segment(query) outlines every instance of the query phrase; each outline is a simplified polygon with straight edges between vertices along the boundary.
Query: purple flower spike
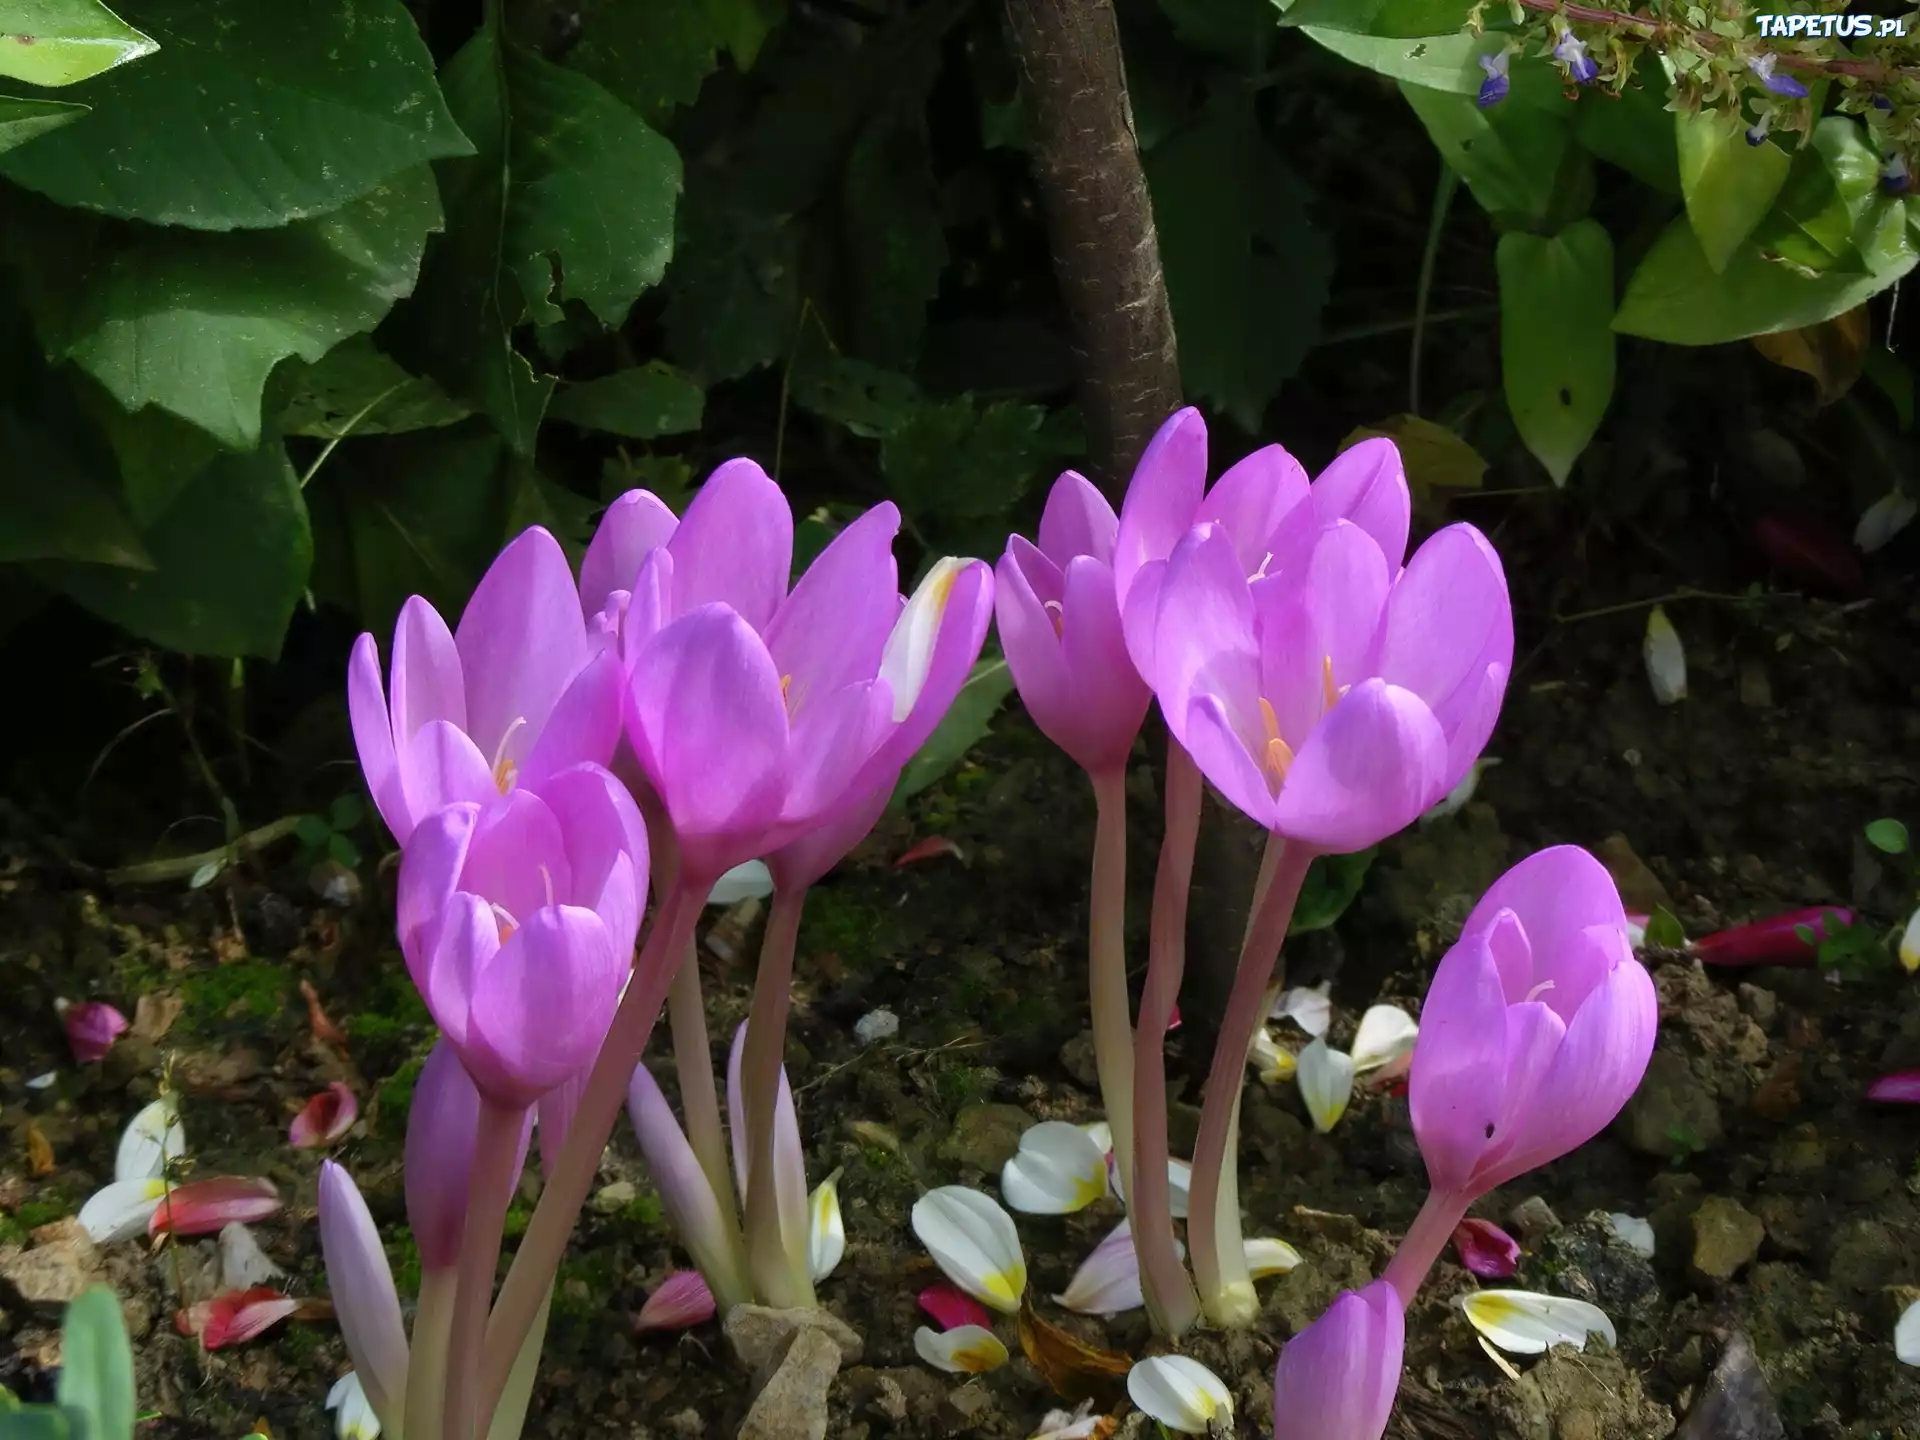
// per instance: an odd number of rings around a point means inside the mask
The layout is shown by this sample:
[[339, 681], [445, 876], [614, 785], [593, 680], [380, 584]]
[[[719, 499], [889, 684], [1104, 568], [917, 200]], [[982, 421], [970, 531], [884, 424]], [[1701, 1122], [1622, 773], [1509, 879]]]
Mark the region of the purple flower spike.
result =
[[1589, 54], [1586, 45], [1569, 30], [1562, 30], [1553, 50], [1553, 57], [1568, 66], [1571, 78], [1577, 83], [1583, 85], [1591, 83], [1597, 76], [1599, 67]]
[[1806, 98], [1810, 93], [1805, 85], [1790, 75], [1775, 73], [1779, 57], [1773, 53], [1766, 53], [1749, 59], [1748, 64], [1749, 69], [1768, 91], [1785, 98], [1796, 99]]
[[1343, 1292], [1314, 1323], [1283, 1347], [1274, 1378], [1274, 1440], [1380, 1440], [1390, 1417], [1401, 1377], [1405, 1332], [1404, 1309], [1393, 1287], [1381, 1279], [1361, 1290]]
[[1483, 54], [1477, 58], [1485, 76], [1478, 92], [1477, 101], [1479, 108], [1487, 109], [1505, 99], [1510, 91], [1509, 67], [1510, 63], [1510, 53], [1504, 50], [1491, 54]]

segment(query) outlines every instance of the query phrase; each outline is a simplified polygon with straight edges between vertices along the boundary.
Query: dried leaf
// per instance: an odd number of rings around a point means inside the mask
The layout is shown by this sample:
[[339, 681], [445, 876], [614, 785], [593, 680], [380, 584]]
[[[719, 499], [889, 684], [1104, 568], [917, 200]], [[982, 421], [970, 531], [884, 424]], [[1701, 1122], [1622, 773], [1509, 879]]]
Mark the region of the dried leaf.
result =
[[956, 842], [945, 836], [935, 835], [919, 841], [899, 856], [894, 862], [896, 868], [944, 855], [949, 855], [964, 862], [963, 850]]
[[1133, 1363], [1126, 1354], [1085, 1344], [1066, 1331], [1040, 1318], [1027, 1303], [1018, 1315], [1018, 1334], [1023, 1352], [1057, 1395], [1070, 1402], [1116, 1396]]
[[300, 991], [307, 1004], [309, 1022], [314, 1038], [344, 1053], [347, 1047], [347, 1036], [330, 1018], [321, 1003], [317, 992], [310, 981], [303, 978], [300, 982]]
[[184, 1001], [180, 993], [169, 991], [155, 991], [138, 996], [130, 1033], [134, 1038], [156, 1044], [165, 1037], [183, 1009]]
[[27, 1148], [30, 1173], [37, 1178], [51, 1174], [55, 1168], [55, 1157], [51, 1143], [36, 1123], [30, 1123], [27, 1132]]
[[1806, 328], [1752, 336], [1751, 343], [1764, 359], [1811, 376], [1818, 386], [1820, 405], [1830, 404], [1846, 393], [1860, 374], [1871, 332], [1866, 305]]
[[1416, 511], [1424, 517], [1436, 517], [1453, 494], [1481, 489], [1488, 463], [1463, 439], [1445, 426], [1413, 414], [1400, 414], [1374, 425], [1360, 427], [1346, 437], [1341, 446], [1343, 450], [1365, 439], [1383, 436], [1392, 440], [1399, 451]]

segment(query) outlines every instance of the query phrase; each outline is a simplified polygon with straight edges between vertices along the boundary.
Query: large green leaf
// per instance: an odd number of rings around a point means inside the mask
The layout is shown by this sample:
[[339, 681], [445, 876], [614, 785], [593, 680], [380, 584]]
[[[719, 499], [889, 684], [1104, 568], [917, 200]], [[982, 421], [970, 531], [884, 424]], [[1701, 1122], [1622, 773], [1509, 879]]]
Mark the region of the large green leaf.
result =
[[861, 133], [848, 156], [841, 194], [843, 251], [849, 303], [845, 337], [852, 350], [881, 364], [911, 366], [918, 356], [928, 302], [936, 296], [947, 257], [938, 190], [924, 115], [924, 91], [915, 91], [914, 102], [880, 116]]
[[58, 87], [74, 84], [154, 52], [155, 41], [128, 25], [96, 0], [5, 0], [0, 5], [0, 74], [36, 85]]
[[439, 227], [441, 210], [431, 174], [419, 166], [330, 214], [273, 231], [212, 235], [126, 224], [36, 206], [3, 234], [26, 274], [27, 290], [49, 357], [69, 359], [94, 376], [126, 408], [156, 405], [204, 429], [232, 449], [250, 449], [259, 442], [262, 392], [270, 371], [289, 355], [315, 361], [348, 335], [368, 330], [413, 286], [428, 232]]
[[62, 1410], [77, 1410], [87, 1415], [89, 1440], [132, 1440], [136, 1402], [132, 1352], [119, 1302], [112, 1288], [94, 1284], [68, 1306], [62, 1331], [62, 1363], [56, 1396]]
[[1476, 96], [1485, 77], [1477, 57], [1503, 49], [1507, 37], [1493, 32], [1477, 36], [1462, 32], [1431, 38], [1387, 38], [1355, 34], [1319, 27], [1304, 27], [1301, 32], [1326, 49], [1376, 73], [1414, 85], [1466, 96]]
[[1615, 377], [1613, 249], [1609, 235], [1597, 221], [1582, 219], [1551, 238], [1516, 232], [1502, 235], [1496, 254], [1500, 288], [1502, 371], [1507, 405], [1523, 441], [1560, 486], [1564, 484], [1572, 466], [1594, 434], [1612, 396]]
[[716, 67], [718, 50], [727, 43], [714, 8], [702, 0], [671, 0], [667, 3], [634, 4], [629, 0], [581, 0], [577, 7], [580, 39], [565, 53], [565, 65], [595, 80], [652, 124], [663, 124], [679, 105], [690, 104], [698, 95], [703, 80]]
[[1330, 31], [1369, 36], [1404, 38], [1454, 35], [1464, 30], [1476, 0], [1294, 0], [1279, 22], [1284, 27], [1317, 27]]
[[696, 430], [701, 424], [705, 394], [696, 382], [658, 361], [583, 383], [565, 386], [557, 391], [549, 408], [549, 417], [593, 430], [641, 440]]
[[1788, 176], [1792, 161], [1786, 152], [1771, 142], [1748, 145], [1740, 116], [1704, 108], [1692, 114], [1675, 115], [1680, 180], [1689, 220], [1711, 270], [1720, 271], [1771, 209]]
[[1506, 106], [1482, 110], [1471, 97], [1403, 82], [1399, 88], [1427, 130], [1443, 160], [1460, 174], [1482, 208], [1504, 225], [1538, 226], [1547, 222], [1564, 187], [1563, 164], [1568, 158], [1570, 133], [1567, 118]]
[[56, 438], [14, 411], [0, 409], [0, 451], [7, 459], [0, 471], [0, 562], [63, 559], [149, 569], [153, 564], [109, 481], [68, 451]]
[[32, 567], [39, 578], [134, 634], [174, 650], [203, 655], [277, 657], [288, 621], [306, 588], [312, 556], [312, 540], [300, 486], [279, 442], [271, 439], [254, 453], [222, 456], [198, 472], [166, 512], [141, 536], [155, 566], [151, 573], [58, 561]]
[[389, 434], [452, 425], [467, 417], [472, 411], [445, 394], [432, 380], [410, 374], [362, 335], [351, 338], [330, 350], [317, 363], [288, 362], [279, 425], [286, 433], [328, 439], [352, 435]]
[[881, 462], [890, 493], [909, 520], [923, 526], [930, 522], [981, 519], [1004, 514], [1026, 493], [1043, 461], [1053, 453], [1051, 437], [1041, 429], [1047, 412], [1035, 406], [1001, 402], [982, 406], [966, 396], [955, 400], [918, 406], [882, 441]]
[[896, 806], [938, 780], [988, 734], [992, 720], [1014, 686], [1005, 658], [992, 654], [978, 660], [940, 723], [903, 770], [889, 803]]
[[1665, 78], [1651, 62], [1643, 66], [1638, 79], [1615, 97], [1585, 86], [1579, 90], [1573, 120], [1575, 139], [1592, 154], [1620, 168], [1664, 194], [1678, 196], [1681, 192], [1674, 124], [1664, 108]]
[[443, 105], [425, 46], [402, 0], [135, 0], [128, 11], [162, 46], [153, 58], [88, 82], [73, 95], [94, 106], [92, 113], [35, 146], [0, 157], [0, 172], [62, 203], [122, 217], [209, 230], [270, 227], [333, 210], [413, 166], [472, 150]]
[[[87, 113], [89, 107], [68, 102], [0, 95], [0, 154], [70, 123]], [[5, 52], [5, 38], [0, 36], [0, 54]]]
[[1331, 244], [1307, 215], [1312, 197], [1261, 131], [1249, 100], [1221, 108], [1164, 141], [1145, 157], [1167, 286], [1180, 343], [1181, 374], [1188, 394], [1218, 404], [1248, 431], [1256, 431], [1269, 403], [1296, 370], [1315, 339], [1332, 269]]
[[709, 385], [736, 378], [780, 358], [794, 333], [799, 311], [800, 226], [784, 216], [768, 216], [731, 207], [709, 191], [696, 189], [690, 193], [681, 219], [678, 246], [668, 280], [668, 298], [663, 317], [668, 355]]

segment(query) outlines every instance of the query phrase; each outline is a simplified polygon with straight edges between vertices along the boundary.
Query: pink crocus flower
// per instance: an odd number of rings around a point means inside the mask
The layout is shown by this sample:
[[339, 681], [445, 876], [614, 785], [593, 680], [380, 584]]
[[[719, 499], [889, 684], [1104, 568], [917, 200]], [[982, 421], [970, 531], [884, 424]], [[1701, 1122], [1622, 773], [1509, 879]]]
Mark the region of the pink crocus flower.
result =
[[612, 1018], [628, 970], [647, 887], [648, 854], [643, 822], [624, 786], [598, 765], [582, 765], [545, 779], [538, 793], [520, 788], [485, 805], [452, 803], [418, 824], [403, 854], [398, 887], [398, 928], [402, 948], [417, 989], [481, 1091], [503, 1108], [524, 1109], [592, 1062]]
[[358, 638], [349, 665], [349, 710], [363, 774], [384, 821], [403, 846], [420, 820], [449, 802], [481, 803], [516, 788], [538, 789], [550, 777], [581, 763], [605, 764], [611, 759], [620, 734], [621, 674], [618, 658], [598, 655], [590, 644], [572, 572], [556, 539], [536, 526], [515, 539], [488, 568], [452, 634], [429, 602], [415, 595], [402, 607], [395, 630], [389, 691], [383, 688], [377, 642], [370, 633]]
[[[341, 1333], [368, 1400], [384, 1427], [398, 1425], [407, 1386], [409, 1347], [389, 1263], [367, 1206], [347, 1171], [330, 1160], [322, 1163], [319, 1187], [319, 1232], [331, 1297]], [[410, 1216], [412, 1212], [413, 1164], [407, 1164]], [[415, 1158], [410, 1125], [408, 1160]]]
[[1864, 1094], [1866, 1099], [1883, 1103], [1920, 1103], [1920, 1070], [1907, 1070], [1886, 1075], [1873, 1082]]
[[1316, 1321], [1284, 1346], [1274, 1376], [1275, 1440], [1379, 1440], [1389, 1420], [1400, 1381], [1404, 1347], [1405, 1320], [1402, 1299], [1386, 1281], [1378, 1280], [1361, 1290], [1343, 1292]]
[[1043, 732], [1089, 773], [1099, 773], [1124, 763], [1152, 698], [1129, 656], [1114, 584], [1114, 547], [1119, 521], [1100, 492], [1082, 476], [1069, 470], [1056, 480], [1041, 519], [1038, 546], [1014, 534], [997, 568], [996, 613], [1006, 660], [1027, 712]]
[[309, 1149], [333, 1145], [345, 1136], [358, 1118], [357, 1101], [348, 1085], [336, 1081], [329, 1084], [327, 1089], [313, 1096], [290, 1123], [289, 1142], [294, 1148]]
[[129, 1023], [123, 1014], [110, 1004], [97, 1001], [73, 1003], [58, 1001], [55, 1005], [61, 1016], [70, 1047], [77, 1062], [84, 1064], [102, 1059], [120, 1035], [129, 1028]]
[[179, 1237], [215, 1234], [231, 1222], [249, 1224], [270, 1217], [282, 1207], [276, 1186], [263, 1177], [215, 1177], [173, 1186], [161, 1200], [148, 1223], [149, 1236], [157, 1237], [169, 1234]]

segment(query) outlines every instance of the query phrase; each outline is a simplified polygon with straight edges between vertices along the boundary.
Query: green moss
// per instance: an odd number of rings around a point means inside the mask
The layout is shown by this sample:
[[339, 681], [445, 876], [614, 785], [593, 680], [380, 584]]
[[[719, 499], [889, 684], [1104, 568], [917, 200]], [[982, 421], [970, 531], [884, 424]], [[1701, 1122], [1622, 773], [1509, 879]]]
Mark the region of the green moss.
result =
[[970, 1104], [983, 1100], [990, 1094], [996, 1075], [991, 1070], [965, 1065], [954, 1065], [936, 1072], [934, 1079], [936, 1091], [944, 1109], [951, 1114]]
[[315, 1358], [321, 1346], [320, 1332], [312, 1326], [292, 1325], [285, 1329], [277, 1344], [280, 1356], [293, 1365], [303, 1367]]
[[508, 1238], [516, 1238], [524, 1234], [530, 1222], [533, 1212], [532, 1207], [522, 1200], [516, 1198], [507, 1211], [504, 1222], [503, 1235]]
[[385, 1244], [396, 1289], [402, 1296], [418, 1296], [422, 1277], [422, 1267], [419, 1251], [409, 1228], [402, 1227], [396, 1232], [391, 1233]]
[[643, 1229], [651, 1230], [661, 1228], [664, 1223], [664, 1212], [659, 1196], [650, 1192], [639, 1195], [619, 1212], [619, 1218]]
[[611, 1254], [604, 1252], [591, 1252], [568, 1258], [558, 1269], [552, 1309], [556, 1317], [575, 1321], [597, 1317], [605, 1310], [616, 1284], [614, 1260]]
[[376, 1096], [377, 1129], [384, 1137], [398, 1141], [404, 1139], [414, 1088], [425, 1061], [417, 1058], [405, 1063], [379, 1087]]
[[807, 951], [832, 951], [847, 959], [869, 953], [879, 928], [880, 915], [846, 890], [832, 887], [818, 887], [810, 893], [802, 923], [801, 942]]
[[72, 1207], [63, 1200], [50, 1198], [41, 1200], [25, 1202], [15, 1211], [15, 1218], [22, 1228], [29, 1231], [63, 1218], [75, 1212]]
[[432, 1025], [431, 1016], [406, 973], [395, 966], [384, 971], [364, 996], [358, 997], [356, 1006], [347, 1022], [347, 1029], [355, 1041], [375, 1046], [403, 1044], [412, 1034], [423, 1032]]
[[183, 1003], [181, 1022], [190, 1032], [205, 1036], [222, 1031], [231, 1019], [244, 1016], [264, 1023], [278, 1018], [286, 1011], [292, 994], [287, 971], [275, 962], [249, 958], [188, 974], [179, 982]]
[[28, 1229], [11, 1216], [0, 1213], [0, 1245], [24, 1245], [29, 1238]]

